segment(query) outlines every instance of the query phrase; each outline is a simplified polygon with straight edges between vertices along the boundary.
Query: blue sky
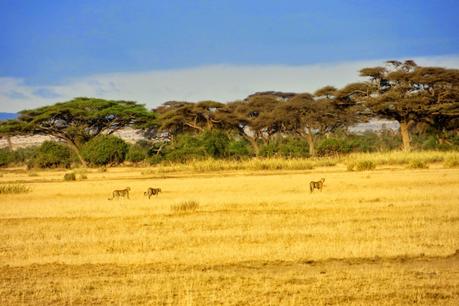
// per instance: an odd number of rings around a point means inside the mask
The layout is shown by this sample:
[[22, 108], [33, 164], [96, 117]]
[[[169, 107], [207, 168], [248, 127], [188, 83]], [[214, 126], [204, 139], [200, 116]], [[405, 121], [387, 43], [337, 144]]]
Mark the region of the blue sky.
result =
[[[201, 82], [206, 83], [221, 77], [224, 83], [229, 78], [238, 78], [237, 73], [223, 77], [218, 73], [241, 68], [240, 73], [266, 68], [275, 75], [255, 74], [265, 79], [258, 87], [245, 83], [231, 85], [236, 95], [278, 84], [277, 90], [289, 89], [288, 85], [276, 80], [276, 75], [285, 76], [285, 71], [277, 73], [269, 69], [290, 69], [349, 63], [381, 63], [386, 59], [419, 58], [455, 66], [459, 52], [459, 1], [449, 0], [365, 1], [361, 0], [289, 1], [248, 1], [210, 1], [84, 0], [74, 1], [66, 0], [52, 1], [0, 0], [0, 110], [30, 107], [40, 103], [59, 101], [84, 94], [92, 94], [109, 98], [139, 99], [148, 105], [155, 105], [167, 98], [202, 98], [227, 99], [233, 96], [216, 92], [191, 93], [191, 87], [181, 92], [176, 88], [187, 83], [183, 76], [188, 74], [194, 80], [210, 70], [216, 74]], [[131, 90], [119, 84], [123, 76], [148, 84], [147, 79], [138, 79], [155, 73], [166, 74], [172, 81], [155, 86], [155, 91], [148, 94], [148, 88], [141, 97], [130, 94]], [[170, 94], [159, 95], [155, 92], [167, 92], [169, 87]], [[111, 81], [107, 81], [107, 76], [112, 76]], [[311, 89], [305, 84], [304, 89]]]

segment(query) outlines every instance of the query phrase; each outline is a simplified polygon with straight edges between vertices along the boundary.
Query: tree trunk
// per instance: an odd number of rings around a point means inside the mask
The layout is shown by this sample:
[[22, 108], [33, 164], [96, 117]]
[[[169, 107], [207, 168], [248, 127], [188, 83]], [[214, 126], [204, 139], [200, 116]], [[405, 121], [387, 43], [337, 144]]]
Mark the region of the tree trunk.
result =
[[86, 162], [83, 158], [78, 147], [73, 143], [69, 141], [67, 142], [70, 148], [74, 151], [81, 163], [84, 168], [88, 167]]
[[256, 156], [259, 156], [259, 147], [257, 142], [256, 139], [254, 139], [250, 137], [247, 136], [246, 138], [250, 143], [254, 151]]
[[408, 123], [404, 121], [400, 122], [400, 130], [402, 139], [403, 147], [403, 151], [409, 152], [410, 150], [411, 152], [410, 139], [409, 131], [408, 127]]
[[313, 136], [312, 131], [309, 127], [308, 129], [308, 133], [306, 135], [306, 139], [308, 143], [309, 147], [309, 152], [310, 156], [316, 156], [316, 152], [315, 147], [314, 140]]
[[13, 150], [13, 145], [11, 139], [12, 138], [8, 135], [6, 135], [6, 139], [8, 144], [8, 148], [11, 150]]

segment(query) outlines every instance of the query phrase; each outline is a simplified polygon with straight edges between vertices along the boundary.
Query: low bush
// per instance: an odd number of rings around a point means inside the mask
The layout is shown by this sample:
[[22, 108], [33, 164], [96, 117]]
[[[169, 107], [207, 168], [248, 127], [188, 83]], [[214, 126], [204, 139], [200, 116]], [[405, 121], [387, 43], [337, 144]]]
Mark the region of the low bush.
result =
[[63, 144], [53, 141], [44, 141], [38, 148], [35, 156], [29, 161], [28, 166], [30, 168], [36, 168], [34, 167], [43, 168], [53, 168], [62, 167], [66, 168], [70, 167], [72, 160], [71, 152], [67, 146]]
[[201, 140], [197, 137], [191, 135], [185, 134], [183, 135], [179, 135], [175, 141], [167, 146], [165, 150], [165, 159], [171, 161], [180, 162], [184, 162], [192, 160], [197, 160], [206, 158], [207, 154], [206, 149], [203, 144]]
[[260, 150], [259, 155], [265, 157], [274, 157], [278, 156], [281, 157], [294, 158], [305, 157], [309, 156], [309, 147], [307, 143], [304, 139], [295, 137], [288, 137], [284, 138], [279, 138], [275, 139], [269, 143], [261, 146]]
[[76, 180], [76, 176], [75, 173], [71, 172], [69, 173], [65, 173], [64, 176], [64, 181], [74, 181]]
[[251, 155], [252, 155], [251, 148], [248, 142], [244, 140], [231, 140], [228, 145], [227, 152], [229, 157], [236, 159], [246, 158], [247, 157]]
[[176, 212], [193, 212], [199, 209], [199, 203], [195, 201], [186, 201], [178, 204], [172, 205], [171, 206], [171, 211]]
[[218, 130], [213, 131], [206, 131], [199, 137], [207, 154], [205, 155], [217, 158], [222, 158], [228, 156], [228, 148], [230, 141], [228, 136], [225, 132]]
[[5, 167], [9, 165], [14, 159], [13, 154], [14, 154], [12, 150], [2, 148], [1, 150], [0, 148], [0, 167]]
[[83, 145], [81, 152], [83, 158], [91, 164], [96, 166], [107, 165], [114, 165], [122, 163], [125, 159], [126, 155], [128, 151], [128, 145], [125, 141], [118, 137], [110, 135], [102, 135], [94, 138], [90, 140], [90, 141]]
[[320, 140], [317, 146], [317, 153], [321, 156], [334, 155], [348, 153], [352, 151], [352, 147], [351, 144], [344, 139], [336, 138], [327, 138]]
[[147, 155], [148, 149], [140, 145], [136, 144], [128, 146], [130, 147], [126, 155], [126, 160], [131, 162], [136, 163], [144, 161], [147, 157]]

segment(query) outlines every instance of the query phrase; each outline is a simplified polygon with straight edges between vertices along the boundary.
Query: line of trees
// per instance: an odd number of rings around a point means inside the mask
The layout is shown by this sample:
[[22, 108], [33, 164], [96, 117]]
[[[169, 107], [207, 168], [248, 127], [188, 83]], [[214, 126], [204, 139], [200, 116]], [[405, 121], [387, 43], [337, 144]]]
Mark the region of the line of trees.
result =
[[176, 141], [184, 134], [197, 136], [214, 131], [222, 131], [232, 139], [244, 141], [249, 144], [254, 155], [260, 155], [261, 147], [265, 147], [281, 138], [298, 138], [304, 140], [307, 144], [309, 156], [317, 155], [317, 141], [337, 131], [345, 132], [356, 123], [365, 122], [373, 118], [383, 118], [399, 122], [403, 150], [411, 150], [411, 131], [433, 131], [440, 143], [448, 142], [450, 135], [458, 135], [459, 127], [459, 70], [437, 67], [419, 67], [415, 62], [409, 60], [404, 62], [396, 61], [387, 61], [384, 66], [362, 68], [359, 74], [365, 81], [349, 84], [341, 88], [326, 86], [312, 93], [259, 92], [242, 100], [225, 103], [214, 101], [203, 101], [195, 103], [184, 101], [169, 101], [150, 111], [140, 104], [130, 101], [114, 101], [92, 98], [77, 98], [70, 101], [20, 112], [17, 119], [0, 123], [0, 136], [8, 138], [13, 135], [45, 134], [53, 136], [65, 143], [78, 158], [82, 165], [86, 166], [87, 162], [82, 153], [82, 146], [100, 135], [109, 135], [118, 130], [128, 126], [143, 130], [148, 137], [157, 140], [153, 146], [158, 156], [166, 146]]

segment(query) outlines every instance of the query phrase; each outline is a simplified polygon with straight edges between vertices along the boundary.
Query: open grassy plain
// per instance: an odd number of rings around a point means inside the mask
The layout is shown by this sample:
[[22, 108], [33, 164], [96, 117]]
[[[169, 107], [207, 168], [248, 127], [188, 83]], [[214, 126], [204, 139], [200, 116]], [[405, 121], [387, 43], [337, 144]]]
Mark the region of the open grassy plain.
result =
[[[427, 169], [408, 169], [404, 166], [382, 164], [372, 171], [347, 171], [344, 162], [332, 166], [301, 170], [265, 170], [241, 169], [203, 172], [204, 168], [164, 170], [156, 168], [109, 168], [105, 173], [96, 169], [84, 170], [87, 180], [63, 182], [64, 171], [37, 171], [33, 174], [21, 169], [1, 170], [0, 184], [20, 182], [31, 188], [32, 192], [20, 194], [0, 194], [0, 305], [97, 304], [206, 305], [318, 305], [323, 304], [392, 305], [396, 304], [459, 305], [459, 169], [445, 167], [440, 163], [431, 163]], [[131, 199], [107, 200], [113, 189], [121, 189], [127, 186], [131, 187]], [[326, 177], [324, 191], [310, 194], [308, 182]], [[171, 209], [191, 200], [200, 206], [196, 211], [180, 212]], [[148, 187], [160, 187], [163, 192], [149, 200], [142, 195]]]

